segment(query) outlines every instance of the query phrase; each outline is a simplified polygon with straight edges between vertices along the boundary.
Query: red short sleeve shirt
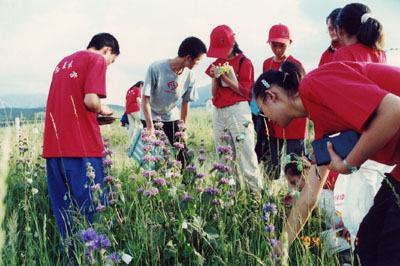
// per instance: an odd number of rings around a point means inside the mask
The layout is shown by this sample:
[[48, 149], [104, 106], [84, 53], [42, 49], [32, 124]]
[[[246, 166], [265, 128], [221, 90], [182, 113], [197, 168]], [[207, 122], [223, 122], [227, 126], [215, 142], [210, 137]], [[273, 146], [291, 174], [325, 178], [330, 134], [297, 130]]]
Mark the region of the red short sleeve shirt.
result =
[[[299, 118], [293, 120], [291, 124], [285, 128], [278, 125], [272, 123], [268, 121], [267, 124], [268, 130], [267, 134], [270, 136], [282, 139], [304, 139], [307, 134], [306, 126], [307, 122], [307, 118]], [[278, 70], [283, 62], [277, 62], [273, 60], [273, 57], [272, 57], [265, 60], [263, 64], [263, 72], [271, 69]], [[302, 66], [301, 62], [290, 55], [287, 59], [287, 61], [294, 62]]]
[[[360, 133], [364, 132], [364, 125], [376, 109], [382, 100], [384, 96], [390, 93], [400, 96], [400, 68], [392, 67], [380, 64], [348, 62], [332, 62], [324, 65], [312, 71], [304, 77], [299, 87], [299, 93], [308, 116], [314, 123], [315, 135], [315, 139], [319, 139], [323, 136], [352, 129]], [[391, 165], [400, 163], [400, 130], [383, 148], [374, 155], [371, 159], [382, 163]], [[396, 178], [400, 181], [400, 175], [394, 174]], [[399, 166], [392, 173], [398, 172]]]
[[362, 62], [366, 62], [381, 63], [386, 64], [387, 62], [386, 57], [386, 53], [383, 51], [377, 51], [371, 48], [359, 43], [355, 43], [350, 45], [342, 47], [335, 52], [332, 61], [343, 61]]
[[138, 87], [133, 87], [127, 91], [126, 98], [126, 113], [129, 114], [133, 112], [138, 112], [140, 109], [140, 105], [137, 101], [137, 98], [141, 98], [141, 89]]
[[335, 50], [333, 50], [329, 47], [328, 47], [321, 56], [320, 61], [318, 66], [321, 66], [322, 65], [330, 62], [333, 61], [333, 57], [334, 57]]
[[[254, 82], [254, 68], [250, 59], [246, 58], [242, 63], [240, 69], [240, 73], [238, 73], [239, 69], [239, 65], [240, 59], [245, 56], [241, 53], [232, 60], [218, 59], [212, 64], [217, 65], [215, 66], [222, 65], [226, 62], [233, 67], [238, 81], [240, 90], [244, 96], [238, 94], [228, 87], [219, 86], [217, 93], [213, 98], [213, 105], [219, 108], [227, 107], [233, 105], [238, 102], [245, 101], [250, 102], [252, 97], [251, 93]], [[213, 65], [210, 65], [205, 72], [208, 76], [212, 77], [210, 70]]]
[[43, 158], [56, 157], [103, 157], [102, 153], [104, 149], [99, 126], [96, 119], [97, 115], [87, 109], [84, 103], [84, 98], [86, 94], [91, 93], [97, 94], [100, 98], [106, 98], [106, 88], [105, 83], [107, 66], [104, 56], [88, 51], [80, 51], [64, 58], [56, 67], [54, 71], [47, 101], [46, 112], [44, 136], [43, 153]]

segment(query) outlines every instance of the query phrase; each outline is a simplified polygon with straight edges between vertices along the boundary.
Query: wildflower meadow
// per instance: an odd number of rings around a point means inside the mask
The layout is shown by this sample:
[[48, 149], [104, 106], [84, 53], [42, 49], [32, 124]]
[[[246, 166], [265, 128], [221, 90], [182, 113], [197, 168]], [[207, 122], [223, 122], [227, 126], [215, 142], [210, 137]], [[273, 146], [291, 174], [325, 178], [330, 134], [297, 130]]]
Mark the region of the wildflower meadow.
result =
[[[161, 122], [156, 123], [154, 137], [142, 130], [143, 149], [145, 153], [140, 164], [129, 156], [128, 131], [117, 122], [101, 127], [105, 148], [103, 163], [105, 173], [104, 188], [94, 182], [94, 173], [91, 166], [87, 164], [87, 175], [91, 182], [85, 185], [92, 191], [95, 214], [91, 225], [81, 218], [80, 210], [72, 210], [72, 228], [75, 233], [62, 240], [58, 233], [47, 190], [46, 161], [42, 158], [43, 120], [22, 124], [19, 132], [12, 126], [0, 128], [1, 149], [9, 151], [1, 153], [2, 170], [6, 164], [9, 171], [1, 172], [4, 218], [2, 225], [4, 239], [1, 257], [3, 265], [224, 265], [342, 265], [342, 256], [328, 251], [326, 242], [319, 234], [328, 228], [324, 223], [324, 213], [317, 208], [299, 236], [282, 257], [273, 257], [271, 251], [279, 238], [285, 220], [291, 209], [281, 203], [288, 192], [286, 180], [271, 181], [268, 177], [268, 166], [262, 167], [264, 179], [264, 188], [259, 196], [246, 192], [240, 181], [240, 172], [235, 169], [235, 159], [228, 144], [229, 135], [222, 136], [222, 146], [215, 148], [211, 119], [211, 111], [203, 109], [193, 109], [187, 125], [178, 132], [180, 141], [170, 145], [161, 128]], [[185, 170], [175, 156], [183, 146], [185, 140], [187, 145], [189, 157]]]

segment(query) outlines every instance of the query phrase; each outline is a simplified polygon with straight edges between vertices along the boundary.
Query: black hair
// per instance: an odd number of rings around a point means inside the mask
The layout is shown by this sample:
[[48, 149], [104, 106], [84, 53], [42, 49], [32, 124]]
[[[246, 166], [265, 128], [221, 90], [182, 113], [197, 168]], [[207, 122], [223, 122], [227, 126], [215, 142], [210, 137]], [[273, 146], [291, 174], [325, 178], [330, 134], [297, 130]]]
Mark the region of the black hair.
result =
[[144, 85], [144, 82], [143, 81], [139, 81], [133, 85], [130, 89], [134, 88], [135, 87], [139, 87]]
[[327, 25], [330, 18], [334, 26], [336, 26], [336, 21], [337, 17], [341, 10], [341, 8], [337, 8], [333, 10], [326, 18], [326, 23]]
[[261, 74], [257, 80], [254, 85], [254, 98], [256, 99], [264, 95], [265, 90], [269, 89], [270, 85], [275, 84], [281, 87], [290, 95], [295, 94], [298, 90], [299, 85], [301, 81], [305, 74], [304, 68], [298, 64], [290, 61], [286, 61], [282, 63], [280, 70], [269, 70]]
[[353, 3], [345, 6], [339, 13], [336, 20], [335, 25], [343, 29], [350, 35], [356, 35], [357, 41], [362, 44], [374, 49], [378, 50], [382, 50], [384, 45], [384, 33], [382, 24], [376, 19], [371, 17], [367, 19], [365, 23], [361, 23], [361, 17], [367, 13], [372, 13], [368, 6], [360, 3]]
[[286, 174], [290, 174], [296, 176], [301, 176], [303, 171], [306, 169], [310, 169], [311, 164], [307, 157], [303, 156], [299, 156], [295, 153], [291, 153], [291, 154], [285, 156], [287, 161], [284, 168], [284, 173]]
[[206, 45], [199, 39], [195, 37], [189, 37], [182, 41], [178, 51], [178, 56], [180, 57], [184, 57], [188, 55], [190, 55], [191, 59], [194, 59], [200, 56], [201, 54], [205, 54], [207, 51]]
[[112, 52], [110, 53], [114, 54], [119, 55], [120, 53], [119, 45], [117, 39], [112, 35], [108, 33], [100, 33], [93, 36], [87, 47], [87, 49], [92, 48], [94, 48], [98, 50], [102, 49], [104, 47], [110, 47]]
[[241, 49], [240, 49], [238, 44], [235, 40], [235, 42], [233, 46], [233, 50], [232, 52], [235, 57], [237, 55], [243, 53]]

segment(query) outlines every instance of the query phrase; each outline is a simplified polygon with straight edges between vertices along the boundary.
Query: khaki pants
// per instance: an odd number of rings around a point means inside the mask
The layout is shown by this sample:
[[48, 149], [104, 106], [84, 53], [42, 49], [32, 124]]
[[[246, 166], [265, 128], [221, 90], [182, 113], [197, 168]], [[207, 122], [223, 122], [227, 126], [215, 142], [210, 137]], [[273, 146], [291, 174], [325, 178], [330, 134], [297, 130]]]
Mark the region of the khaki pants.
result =
[[128, 137], [129, 145], [131, 145], [133, 140], [134, 133], [137, 128], [141, 128], [142, 126], [140, 119], [140, 111], [136, 111], [138, 112], [134, 112], [127, 114], [129, 123]]
[[[228, 107], [222, 108], [214, 108], [213, 117], [213, 126], [216, 150], [221, 145], [220, 137], [228, 133], [232, 138], [229, 144], [232, 147], [234, 160], [239, 166], [238, 173], [240, 185], [244, 183], [246, 190], [255, 191], [260, 191], [263, 187], [262, 178], [259, 170], [257, 157], [255, 151], [255, 142], [254, 144], [255, 134], [251, 112], [248, 102], [242, 101]], [[227, 132], [224, 132], [224, 127], [227, 127]]]

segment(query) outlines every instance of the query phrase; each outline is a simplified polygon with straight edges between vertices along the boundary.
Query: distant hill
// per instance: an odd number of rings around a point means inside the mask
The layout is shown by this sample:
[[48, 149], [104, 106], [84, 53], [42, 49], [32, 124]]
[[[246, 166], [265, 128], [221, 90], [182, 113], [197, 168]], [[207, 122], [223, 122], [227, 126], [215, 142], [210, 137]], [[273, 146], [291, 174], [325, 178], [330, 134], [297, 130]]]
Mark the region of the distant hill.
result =
[[0, 108], [37, 108], [46, 106], [47, 96], [47, 94], [9, 94], [7, 95], [0, 95]]

